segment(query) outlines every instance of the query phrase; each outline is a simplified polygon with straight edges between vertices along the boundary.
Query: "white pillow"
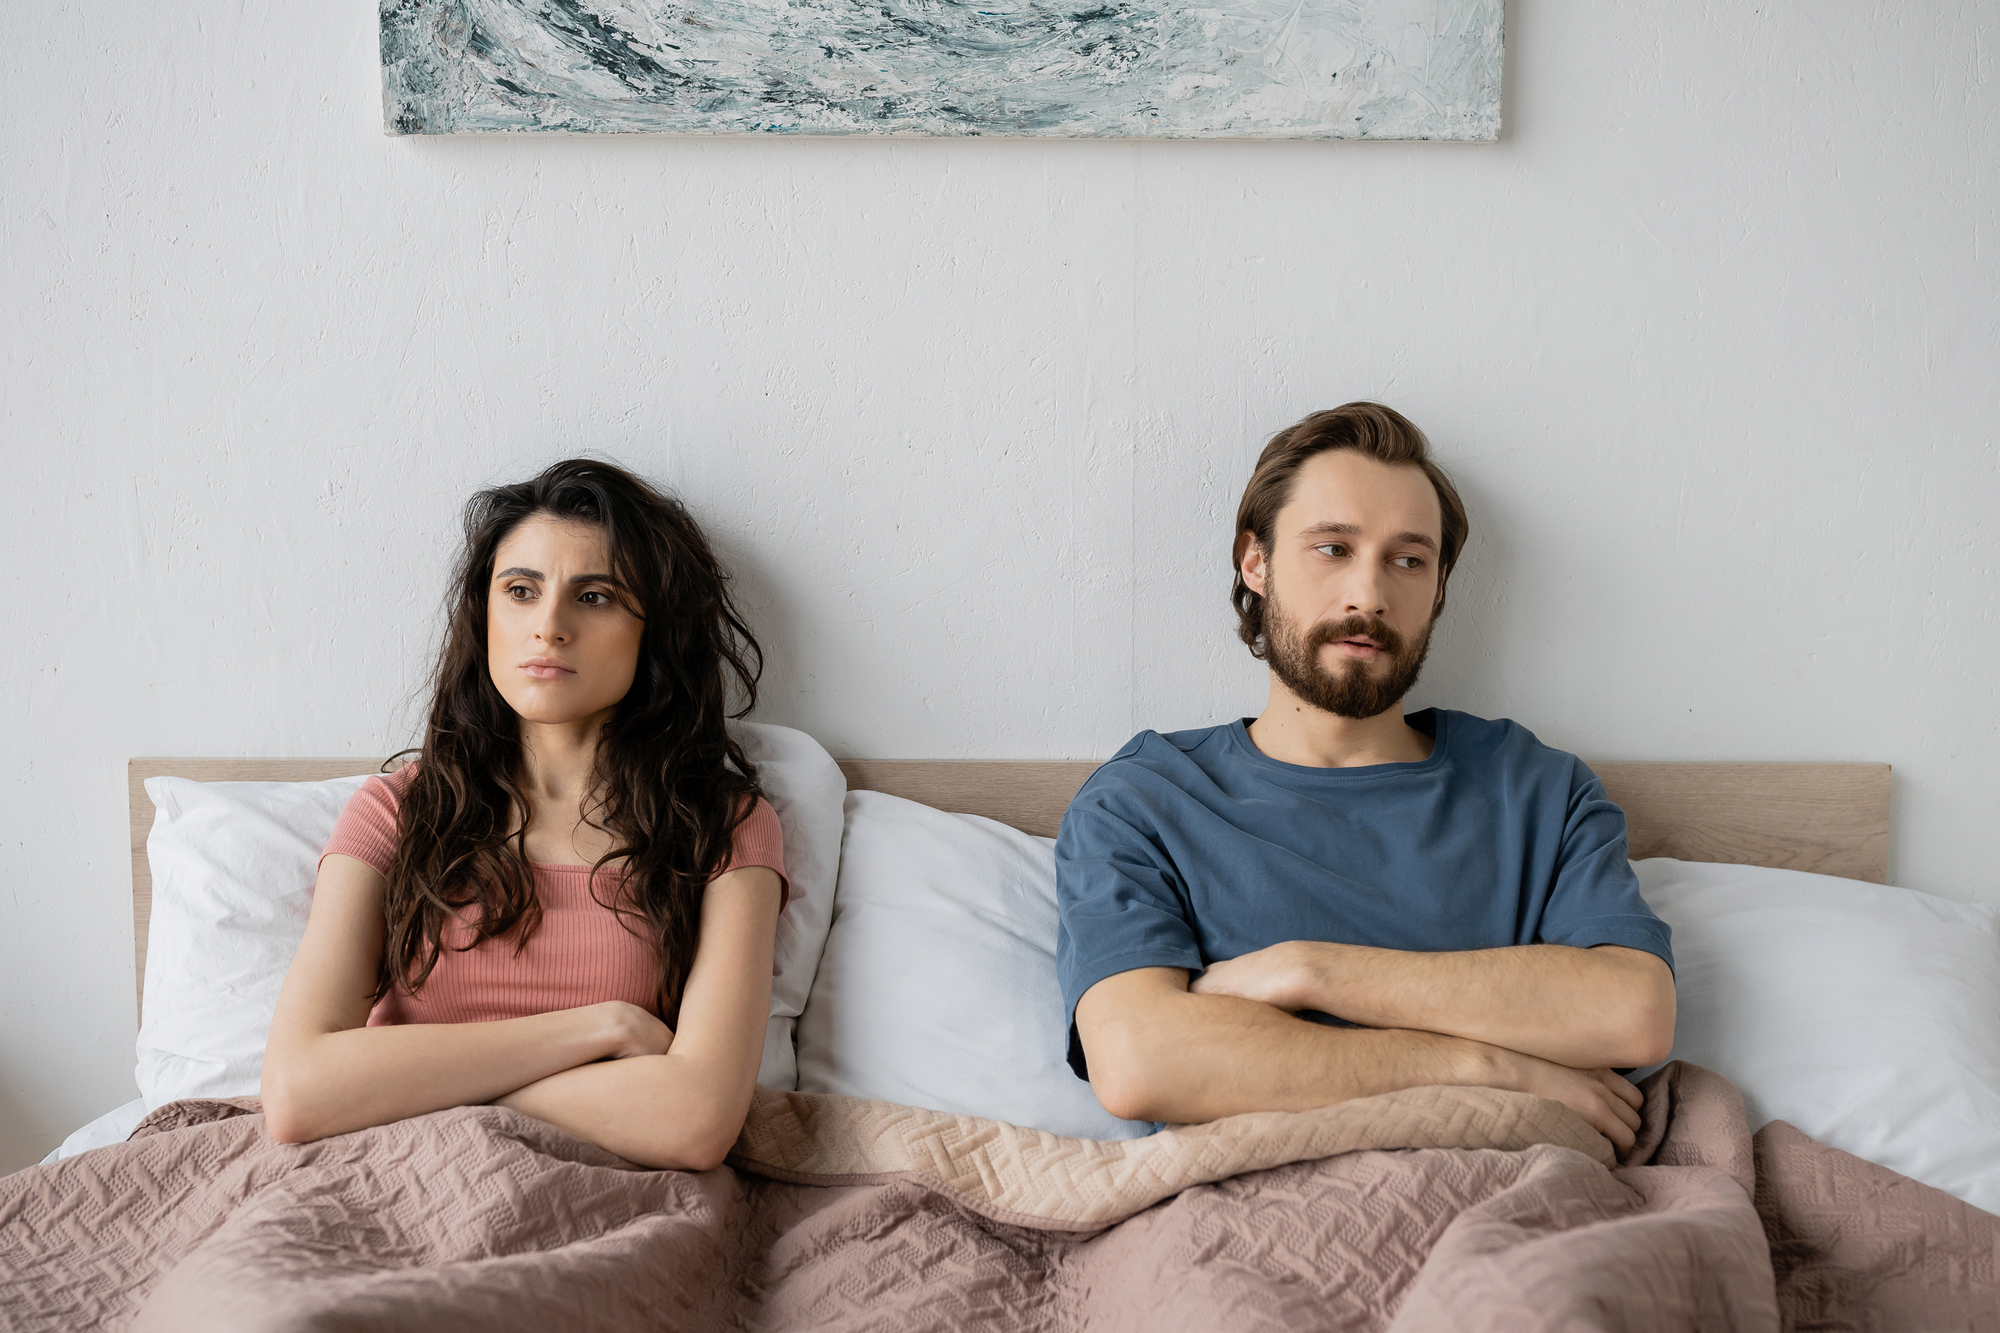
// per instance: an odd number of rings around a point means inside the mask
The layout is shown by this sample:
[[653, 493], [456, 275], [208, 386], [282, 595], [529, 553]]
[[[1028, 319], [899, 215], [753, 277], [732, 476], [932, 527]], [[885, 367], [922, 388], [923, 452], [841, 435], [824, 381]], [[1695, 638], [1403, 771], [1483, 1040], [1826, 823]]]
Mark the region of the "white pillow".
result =
[[1065, 1062], [1066, 1024], [1055, 964], [1057, 917], [1053, 845], [986, 818], [942, 812], [880, 792], [855, 791], [846, 796], [846, 830], [831, 932], [798, 1032], [800, 1091], [843, 1094], [995, 1119], [1069, 1136], [1109, 1139], [1144, 1136], [1151, 1126], [1112, 1117]]
[[265, 1039], [284, 974], [307, 921], [317, 861], [342, 806], [366, 779], [362, 776], [315, 782], [203, 782], [156, 776], [145, 784], [157, 810], [146, 848], [152, 876], [152, 900], [135, 1080], [149, 1111], [179, 1098], [256, 1095]]
[[1752, 1129], [1777, 1118], [1824, 1142], [1955, 1195], [1988, 1212], [2000, 1212], [2000, 911], [1907, 890], [1800, 872], [1659, 858], [1635, 863], [1647, 903], [1672, 927], [1679, 1005], [1674, 1057], [1715, 1069], [1742, 1090]]
[[95, 1119], [73, 1132], [41, 1161], [40, 1165], [47, 1165], [97, 1148], [125, 1142], [148, 1112], [144, 1098], [136, 1098]]
[[[207, 783], [160, 777], [146, 782], [157, 812], [148, 842], [153, 898], [136, 1078], [148, 1110], [178, 1098], [256, 1095], [263, 1049], [282, 978], [305, 926], [319, 857], [343, 805], [365, 778], [293, 783]], [[844, 777], [814, 739], [789, 728], [734, 722], [733, 727], [781, 821], [793, 897], [780, 918], [771, 1012], [759, 1082], [788, 1090], [797, 1083], [793, 1036], [826, 937], [838, 864]]]
[[763, 1086], [792, 1091], [797, 1085], [795, 1037], [798, 1018], [806, 1004], [832, 920], [843, 833], [842, 803], [846, 793], [845, 778], [835, 762], [813, 737], [799, 730], [775, 725], [731, 722], [730, 729], [759, 773], [759, 780], [783, 827], [786, 869], [793, 895], [780, 916], [774, 960], [771, 1013], [758, 1081]]

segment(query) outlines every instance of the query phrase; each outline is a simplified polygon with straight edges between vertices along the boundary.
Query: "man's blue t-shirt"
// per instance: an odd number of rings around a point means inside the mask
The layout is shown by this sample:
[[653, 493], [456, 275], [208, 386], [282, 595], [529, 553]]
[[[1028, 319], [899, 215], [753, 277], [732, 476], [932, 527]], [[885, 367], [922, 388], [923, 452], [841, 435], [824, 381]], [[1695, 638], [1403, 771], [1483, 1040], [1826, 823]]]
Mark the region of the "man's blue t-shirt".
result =
[[1243, 722], [1167, 735], [1143, 731], [1091, 776], [1066, 812], [1055, 849], [1060, 917], [1056, 961], [1070, 1022], [1069, 1062], [1080, 1077], [1088, 1077], [1073, 1013], [1084, 992], [1106, 977], [1137, 968], [1166, 965], [1197, 974], [1208, 965], [1289, 940], [1314, 940], [1414, 951], [1456, 951], [1524, 944], [1619, 945], [1655, 954], [1672, 966], [1669, 928], [1646, 907], [1628, 861], [1626, 819], [1582, 760], [1544, 745], [1518, 723], [1429, 709], [1406, 720], [1435, 739], [1426, 761], [1328, 769], [1279, 762], [1258, 751]]

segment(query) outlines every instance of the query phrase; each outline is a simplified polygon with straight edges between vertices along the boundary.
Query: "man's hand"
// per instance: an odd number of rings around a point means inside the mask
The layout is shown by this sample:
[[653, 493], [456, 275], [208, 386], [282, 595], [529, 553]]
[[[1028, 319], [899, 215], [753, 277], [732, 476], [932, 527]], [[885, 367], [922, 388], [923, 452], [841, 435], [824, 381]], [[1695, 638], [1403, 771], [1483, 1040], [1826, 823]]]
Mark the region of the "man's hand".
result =
[[[1640, 1124], [1638, 1109], [1644, 1099], [1634, 1085], [1608, 1068], [1577, 1069], [1498, 1046], [1487, 1045], [1490, 1074], [1477, 1080], [1490, 1086], [1525, 1092], [1561, 1102], [1577, 1112], [1622, 1152], [1630, 1148]], [[1330, 988], [1318, 965], [1335, 956], [1340, 946], [1318, 946], [1303, 942], [1284, 942], [1212, 965], [1189, 985], [1190, 994], [1231, 996], [1256, 1001], [1290, 1012], [1314, 1007], [1313, 1000]]]
[[[1187, 986], [1190, 993], [1253, 1000], [1291, 1013], [1337, 1002], [1337, 971], [1344, 956], [1359, 969], [1367, 967], [1366, 951], [1343, 945], [1288, 941], [1214, 964]], [[1524, 1092], [1561, 1102], [1577, 1112], [1622, 1152], [1630, 1148], [1640, 1123], [1638, 1108], [1644, 1100], [1634, 1085], [1608, 1068], [1580, 1069], [1483, 1041], [1485, 1071], [1468, 1081]]]
[[[1605, 1068], [1576, 1069], [1491, 1044], [1420, 1030], [1328, 1027], [1300, 1021], [1268, 1003], [1234, 995], [1194, 993], [1181, 969], [1147, 968], [1114, 975], [1089, 988], [1078, 1004], [1075, 1021], [1088, 1057], [1091, 1087], [1109, 1112], [1124, 1119], [1199, 1123], [1247, 1111], [1303, 1110], [1420, 1085], [1472, 1085], [1524, 1092], [1563, 1102], [1623, 1152], [1634, 1142], [1642, 1099], [1636, 1088]], [[1236, 969], [1238, 982], [1252, 975], [1254, 966]]]
[[1313, 945], [1289, 940], [1211, 965], [1187, 986], [1193, 994], [1231, 996], [1260, 1002], [1288, 1012], [1314, 1007], [1310, 1000], [1314, 992]]
[[1479, 1080], [1489, 1086], [1523, 1092], [1557, 1101], [1573, 1109], [1622, 1153], [1631, 1148], [1641, 1124], [1639, 1109], [1643, 1104], [1643, 1094], [1632, 1083], [1609, 1069], [1578, 1070], [1501, 1048], [1491, 1047], [1494, 1071], [1490, 1079]]
[[1574, 1068], [1645, 1066], [1666, 1059], [1674, 1042], [1675, 996], [1672, 974], [1664, 962], [1650, 953], [1611, 945], [1589, 948], [1536, 944], [1463, 951], [1412, 952], [1321, 941], [1289, 941], [1212, 965], [1188, 987], [1192, 994], [1252, 999], [1288, 1012], [1315, 1010], [1363, 1027], [1434, 1032], [1519, 1051]]

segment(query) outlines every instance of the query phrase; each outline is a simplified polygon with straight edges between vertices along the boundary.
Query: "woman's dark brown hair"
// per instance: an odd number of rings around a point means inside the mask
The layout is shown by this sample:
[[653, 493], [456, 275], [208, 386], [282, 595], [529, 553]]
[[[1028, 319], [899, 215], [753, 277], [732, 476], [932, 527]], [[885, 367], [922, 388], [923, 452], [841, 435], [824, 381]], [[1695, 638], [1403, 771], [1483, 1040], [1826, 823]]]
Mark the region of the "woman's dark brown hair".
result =
[[464, 545], [448, 595], [448, 620], [417, 770], [399, 802], [397, 847], [387, 876], [385, 946], [376, 995], [420, 989], [439, 959], [447, 925], [463, 908], [478, 941], [511, 937], [518, 953], [541, 923], [526, 847], [520, 720], [492, 682], [487, 659], [487, 604], [497, 547], [519, 523], [540, 513], [601, 528], [625, 605], [645, 622], [633, 684], [600, 734], [588, 820], [612, 834], [615, 844], [595, 868], [624, 857], [626, 877], [592, 875], [592, 884], [618, 885], [602, 902], [658, 943], [660, 1013], [671, 1025], [695, 954], [702, 896], [708, 879], [727, 866], [734, 830], [750, 812], [759, 791], [756, 771], [724, 724], [753, 706], [763, 654], [730, 599], [727, 574], [682, 503], [615, 465], [587, 459], [555, 463], [532, 480], [479, 492], [464, 510]]
[[1331, 450], [1350, 449], [1387, 464], [1420, 467], [1436, 491], [1442, 515], [1439, 593], [1435, 610], [1443, 609], [1445, 585], [1470, 533], [1466, 508], [1445, 471], [1431, 457], [1427, 439], [1411, 421], [1392, 409], [1374, 402], [1358, 401], [1311, 414], [1274, 435], [1263, 450], [1240, 501], [1235, 525], [1233, 604], [1239, 618], [1238, 635], [1259, 660], [1265, 656], [1264, 597], [1247, 587], [1240, 568], [1250, 540], [1268, 555], [1272, 551], [1277, 515], [1290, 498], [1299, 469], [1312, 457]]

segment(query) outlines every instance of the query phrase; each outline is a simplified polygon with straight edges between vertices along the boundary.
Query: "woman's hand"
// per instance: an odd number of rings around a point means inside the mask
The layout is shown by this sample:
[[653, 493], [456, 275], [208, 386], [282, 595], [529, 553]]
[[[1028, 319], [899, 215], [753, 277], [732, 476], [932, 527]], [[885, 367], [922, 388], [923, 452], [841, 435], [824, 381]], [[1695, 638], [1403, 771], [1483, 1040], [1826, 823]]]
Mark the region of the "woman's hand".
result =
[[652, 1012], [623, 1001], [606, 1001], [589, 1007], [605, 1026], [605, 1059], [623, 1059], [638, 1056], [666, 1054], [671, 1048], [676, 1034]]
[[710, 883], [704, 896], [698, 951], [680, 1006], [678, 1033], [641, 1008], [616, 1004], [593, 1006], [592, 1021], [621, 1027], [620, 1045], [606, 1058], [559, 1072], [500, 1096], [496, 1102], [646, 1166], [701, 1171], [721, 1164], [738, 1138], [750, 1106], [768, 1025], [773, 952], [782, 891], [777, 874], [755, 865], [726, 873]]
[[261, 1080], [268, 1131], [281, 1142], [303, 1142], [450, 1107], [479, 1104], [561, 1072], [609, 1059], [664, 1054], [677, 1035], [646, 1009], [616, 1001], [484, 1023], [366, 1025], [383, 945], [382, 876], [362, 861], [334, 853], [323, 860], [307, 930], [290, 966], [272, 1023]]

